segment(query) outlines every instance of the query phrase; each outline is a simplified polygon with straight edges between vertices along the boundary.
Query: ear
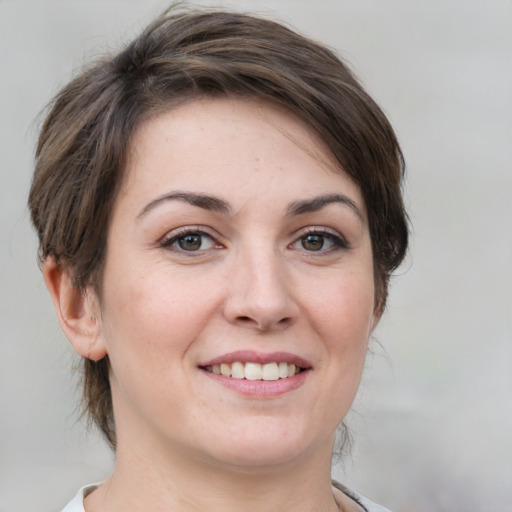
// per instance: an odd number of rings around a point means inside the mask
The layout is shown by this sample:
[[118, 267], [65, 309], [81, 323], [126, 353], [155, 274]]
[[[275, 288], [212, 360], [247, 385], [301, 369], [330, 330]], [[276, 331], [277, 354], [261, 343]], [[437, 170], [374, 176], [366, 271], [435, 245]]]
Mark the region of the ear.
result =
[[95, 361], [102, 359], [107, 353], [102, 333], [101, 318], [101, 311], [96, 293], [89, 286], [84, 293], [74, 286], [72, 275], [69, 269], [59, 264], [54, 257], [50, 255], [43, 264], [43, 275], [45, 283], [49, 291], [62, 329], [78, 354]]

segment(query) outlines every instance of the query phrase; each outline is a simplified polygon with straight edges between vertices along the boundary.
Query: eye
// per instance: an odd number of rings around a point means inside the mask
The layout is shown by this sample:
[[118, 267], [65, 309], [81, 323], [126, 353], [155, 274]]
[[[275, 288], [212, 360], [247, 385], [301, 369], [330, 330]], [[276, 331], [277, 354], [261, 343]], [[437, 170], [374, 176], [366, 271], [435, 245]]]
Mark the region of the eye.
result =
[[181, 252], [193, 252], [204, 251], [216, 247], [220, 247], [210, 235], [200, 230], [188, 230], [184, 231], [181, 231], [164, 239], [161, 243], [162, 247]]
[[343, 248], [347, 250], [348, 246], [341, 236], [326, 231], [314, 230], [306, 233], [290, 246], [294, 249], [304, 250], [310, 252], [325, 252]]
[[302, 247], [309, 251], [318, 251], [324, 248], [325, 244], [331, 242], [332, 244], [331, 240], [327, 239], [324, 235], [320, 234], [310, 234], [305, 236], [300, 239]]

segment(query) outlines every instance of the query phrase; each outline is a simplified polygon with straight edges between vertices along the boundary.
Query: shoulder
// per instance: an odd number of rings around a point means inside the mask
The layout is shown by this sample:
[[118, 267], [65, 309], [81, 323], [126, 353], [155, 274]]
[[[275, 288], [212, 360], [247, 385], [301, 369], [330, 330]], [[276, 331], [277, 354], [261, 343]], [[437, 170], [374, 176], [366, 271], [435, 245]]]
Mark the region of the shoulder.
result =
[[340, 483], [335, 481], [332, 482], [333, 487], [334, 487], [343, 493], [348, 496], [357, 503], [367, 512], [390, 512], [388, 509], [380, 505], [379, 505], [364, 497]]
[[83, 487], [79, 490], [75, 496], [64, 508], [61, 512], [85, 512], [83, 501], [85, 497], [95, 489], [97, 488], [99, 484], [88, 485]]

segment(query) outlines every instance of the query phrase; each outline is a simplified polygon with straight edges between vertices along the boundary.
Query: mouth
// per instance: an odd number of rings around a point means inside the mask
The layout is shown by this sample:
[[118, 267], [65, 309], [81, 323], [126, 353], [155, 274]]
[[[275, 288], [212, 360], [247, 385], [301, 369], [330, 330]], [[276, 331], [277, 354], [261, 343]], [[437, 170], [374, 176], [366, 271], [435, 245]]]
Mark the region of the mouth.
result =
[[234, 361], [230, 363], [223, 363], [201, 366], [200, 368], [207, 372], [234, 379], [242, 379], [256, 381], [275, 381], [290, 378], [308, 369], [294, 363], [282, 362], [274, 362], [262, 363], [247, 361]]

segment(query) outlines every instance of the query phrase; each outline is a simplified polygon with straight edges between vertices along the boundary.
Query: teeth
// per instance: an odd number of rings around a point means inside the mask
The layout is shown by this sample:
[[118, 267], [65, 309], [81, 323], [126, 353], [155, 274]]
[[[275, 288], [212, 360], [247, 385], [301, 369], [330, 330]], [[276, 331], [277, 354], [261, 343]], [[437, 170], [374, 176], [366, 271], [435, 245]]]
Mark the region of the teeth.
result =
[[246, 363], [245, 364], [245, 368], [244, 375], [246, 379], [251, 380], [261, 380], [262, 378], [262, 368], [261, 364], [249, 362], [248, 362]]
[[256, 380], [273, 381], [290, 377], [298, 373], [301, 369], [294, 364], [289, 364], [285, 362], [275, 362], [264, 364], [249, 362], [244, 363], [240, 362], [233, 362], [232, 364], [224, 363], [206, 367], [207, 370], [215, 374], [238, 379]]
[[232, 376], [233, 378], [242, 379], [244, 378], [244, 364], [240, 362], [233, 362], [231, 366], [231, 370]]
[[223, 363], [220, 366], [221, 374], [224, 376], [230, 377], [231, 375], [231, 367], [229, 364]]
[[279, 378], [279, 368], [277, 363], [267, 363], [269, 364], [264, 364], [262, 367], [263, 380], [271, 381], [274, 380], [278, 380]]

